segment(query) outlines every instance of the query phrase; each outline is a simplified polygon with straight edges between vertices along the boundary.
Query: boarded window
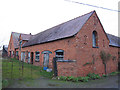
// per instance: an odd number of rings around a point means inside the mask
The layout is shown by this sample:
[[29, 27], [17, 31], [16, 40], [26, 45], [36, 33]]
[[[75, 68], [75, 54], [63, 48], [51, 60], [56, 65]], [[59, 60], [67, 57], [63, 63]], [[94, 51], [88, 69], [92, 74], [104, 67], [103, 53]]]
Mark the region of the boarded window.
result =
[[35, 61], [39, 61], [39, 55], [40, 55], [39, 51], [36, 51], [35, 54]]
[[55, 53], [56, 51], [56, 56], [57, 60], [63, 60], [64, 58], [64, 51], [62, 50], [56, 50]]

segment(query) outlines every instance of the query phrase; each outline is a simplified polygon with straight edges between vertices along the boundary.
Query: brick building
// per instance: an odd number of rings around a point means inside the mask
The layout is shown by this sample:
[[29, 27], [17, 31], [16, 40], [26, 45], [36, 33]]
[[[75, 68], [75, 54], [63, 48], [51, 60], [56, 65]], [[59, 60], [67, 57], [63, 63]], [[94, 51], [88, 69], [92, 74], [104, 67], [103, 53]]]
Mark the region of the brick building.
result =
[[[95, 11], [86, 14], [66, 22], [39, 33], [35, 35], [12, 32], [11, 35], [8, 48], [8, 55], [12, 57], [17, 57], [18, 59], [27, 63], [31, 63], [34, 65], [39, 65], [43, 67], [52, 68], [53, 68], [53, 57], [56, 57], [58, 61], [57, 64], [58, 75], [61, 76], [61, 75], [70, 76], [70, 75], [75, 76], [84, 76], [88, 74], [89, 72], [93, 73], [93, 72], [101, 75], [105, 73], [104, 64], [103, 64], [100, 56], [100, 52], [103, 51], [106, 53], [109, 53], [111, 57], [109, 61], [107, 62], [106, 67], [106, 73], [109, 73], [117, 70], [118, 66], [118, 49], [120, 46], [118, 42], [120, 39], [117, 37], [113, 35], [108, 34], [105, 32], [103, 27]], [[72, 60], [74, 61], [72, 62], [68, 62]]]

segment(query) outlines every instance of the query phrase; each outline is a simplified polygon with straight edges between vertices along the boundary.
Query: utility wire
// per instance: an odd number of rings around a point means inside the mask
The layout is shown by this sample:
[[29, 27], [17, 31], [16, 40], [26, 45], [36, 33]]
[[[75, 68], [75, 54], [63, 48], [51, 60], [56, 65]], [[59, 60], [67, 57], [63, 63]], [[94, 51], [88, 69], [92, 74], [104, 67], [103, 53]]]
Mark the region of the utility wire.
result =
[[75, 1], [67, 0], [63, 0], [66, 1], [74, 3], [80, 4], [93, 7], [98, 8], [99, 8], [111, 11], [120, 12], [120, 11], [107, 8], [97, 6], [88, 4], [82, 3]]

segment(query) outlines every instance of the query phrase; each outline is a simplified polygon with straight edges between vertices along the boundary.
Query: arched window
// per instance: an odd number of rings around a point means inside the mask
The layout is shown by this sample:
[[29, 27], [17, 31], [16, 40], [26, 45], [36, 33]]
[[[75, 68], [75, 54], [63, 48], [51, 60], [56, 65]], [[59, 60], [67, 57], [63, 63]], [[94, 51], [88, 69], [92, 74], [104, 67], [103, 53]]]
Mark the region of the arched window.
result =
[[98, 38], [96, 30], [95, 32], [94, 30], [92, 35], [93, 41], [93, 47], [98, 47]]
[[43, 51], [42, 54], [48, 53], [49, 55], [49, 53], [52, 54], [52, 52], [50, 51]]
[[64, 58], [64, 50], [57, 50], [55, 51], [57, 60], [63, 60]]

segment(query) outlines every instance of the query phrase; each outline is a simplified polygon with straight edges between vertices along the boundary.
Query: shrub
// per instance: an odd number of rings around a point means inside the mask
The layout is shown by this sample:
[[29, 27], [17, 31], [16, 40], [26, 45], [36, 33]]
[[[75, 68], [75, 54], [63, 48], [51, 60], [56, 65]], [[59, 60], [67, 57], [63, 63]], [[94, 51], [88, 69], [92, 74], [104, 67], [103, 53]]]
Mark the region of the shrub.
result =
[[67, 77], [65, 76], [61, 76], [59, 77], [61, 81], [62, 80], [66, 81], [67, 79]]
[[78, 82], [78, 78], [77, 77], [73, 77], [75, 78], [72, 78], [73, 83], [74, 82]]
[[72, 76], [67, 76], [67, 80], [69, 81], [73, 80], [74, 77]]
[[107, 77], [108, 75], [103, 74], [102, 77]]
[[104, 64], [105, 70], [105, 75], [107, 72], [106, 71], [106, 67], [107, 61], [109, 61], [111, 57], [111, 54], [104, 52], [106, 51], [101, 51], [100, 54], [101, 60], [102, 58], [102, 63]]
[[101, 78], [97, 73], [96, 75], [96, 79], [100, 79]]
[[84, 82], [88, 82], [89, 78], [90, 77], [85, 76], [87, 77], [78, 77], [78, 81]]
[[87, 75], [90, 79], [94, 79], [93, 80], [101, 78], [98, 74], [90, 73]]

